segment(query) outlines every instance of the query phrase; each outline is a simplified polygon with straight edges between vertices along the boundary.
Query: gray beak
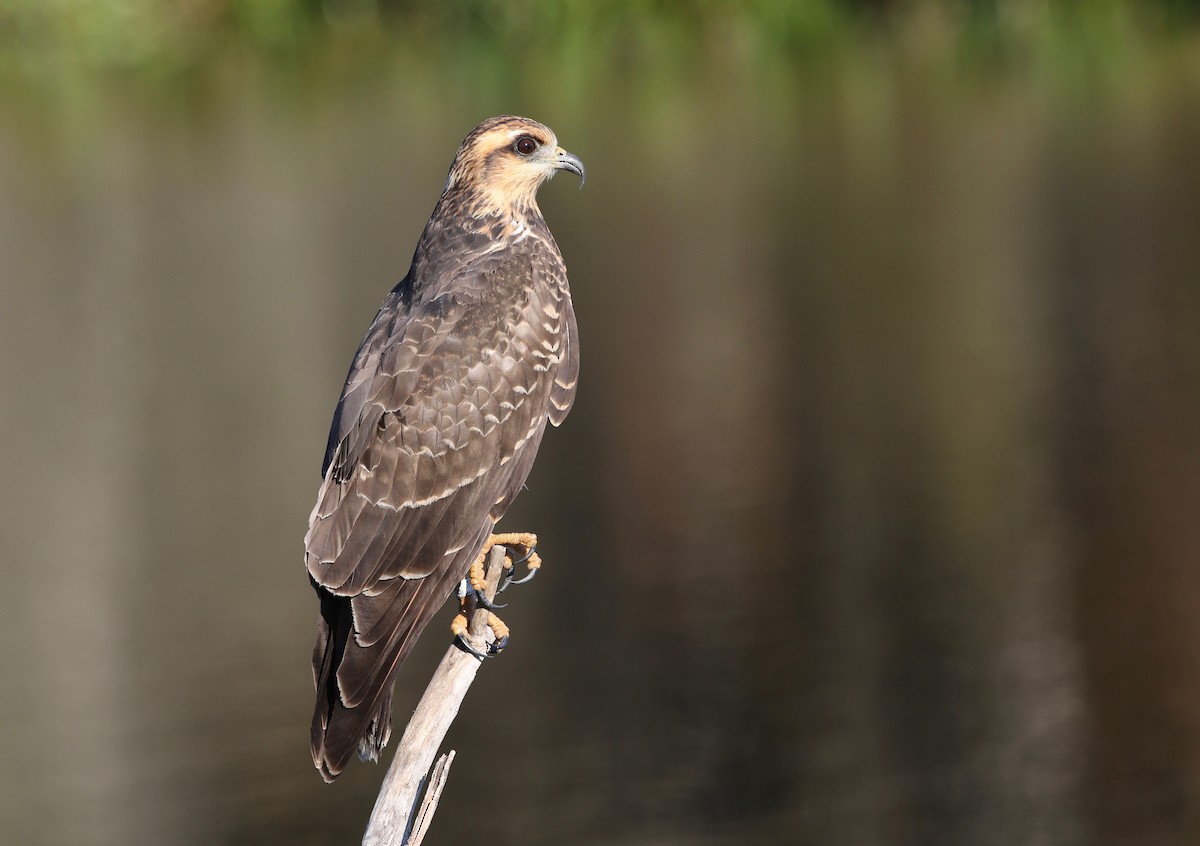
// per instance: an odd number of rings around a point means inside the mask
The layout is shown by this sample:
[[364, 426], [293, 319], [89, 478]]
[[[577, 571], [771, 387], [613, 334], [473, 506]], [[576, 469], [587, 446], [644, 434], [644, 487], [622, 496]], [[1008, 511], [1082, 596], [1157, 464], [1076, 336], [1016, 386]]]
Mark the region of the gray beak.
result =
[[579, 176], [581, 180], [580, 188], [585, 183], [585, 168], [583, 162], [576, 156], [568, 152], [559, 146], [556, 151], [555, 169], [559, 170], [567, 170]]

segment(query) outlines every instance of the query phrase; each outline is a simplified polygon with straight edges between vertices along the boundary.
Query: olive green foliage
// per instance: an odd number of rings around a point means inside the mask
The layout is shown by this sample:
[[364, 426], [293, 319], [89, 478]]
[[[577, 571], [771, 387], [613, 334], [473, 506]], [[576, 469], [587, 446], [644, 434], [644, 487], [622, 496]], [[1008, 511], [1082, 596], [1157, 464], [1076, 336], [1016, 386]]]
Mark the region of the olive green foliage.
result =
[[0, 7], [0, 73], [49, 77], [76, 72], [131, 71], [152, 76], [184, 72], [210, 64], [213, 58], [250, 52], [289, 63], [346, 46], [365, 61], [400, 45], [427, 45], [445, 40], [468, 41], [485, 54], [492, 49], [607, 46], [617, 37], [676, 45], [681, 51], [719, 39], [737, 39], [764, 53], [818, 61], [851, 46], [900, 31], [923, 33], [923, 48], [938, 45], [970, 61], [999, 62], [1033, 53], [1072, 53], [1082, 48], [1102, 57], [1127, 40], [1155, 40], [1191, 31], [1200, 5], [1194, 0], [1061, 0], [1052, 3], [1029, 0], [724, 0], [524, 0], [518, 3], [501, 0], [9, 0]]

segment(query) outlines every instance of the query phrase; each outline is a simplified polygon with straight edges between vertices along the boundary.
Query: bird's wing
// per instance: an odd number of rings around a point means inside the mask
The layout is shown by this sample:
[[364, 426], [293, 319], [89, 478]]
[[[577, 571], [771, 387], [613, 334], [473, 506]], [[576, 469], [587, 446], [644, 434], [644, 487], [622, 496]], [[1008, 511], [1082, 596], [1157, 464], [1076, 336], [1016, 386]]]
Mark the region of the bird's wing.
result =
[[549, 421], [556, 427], [562, 424], [574, 404], [579, 373], [579, 354], [578, 331], [570, 295], [564, 295], [560, 302], [564, 329], [562, 333], [564, 349], [560, 366], [556, 370], [554, 381], [550, 396]]
[[497, 503], [479, 499], [495, 486], [470, 484], [495, 469], [515, 470], [514, 456], [542, 429], [550, 407], [549, 396], [565, 344], [567, 312], [554, 298], [554, 288], [531, 284], [535, 270], [528, 261], [511, 257], [475, 266], [453, 280], [443, 292], [405, 310], [397, 294], [389, 298], [365, 338], [349, 374], [331, 434], [323, 481], [306, 538], [306, 561], [313, 580], [333, 593], [343, 596], [379, 592], [382, 580], [427, 577], [447, 557], [471, 542]]

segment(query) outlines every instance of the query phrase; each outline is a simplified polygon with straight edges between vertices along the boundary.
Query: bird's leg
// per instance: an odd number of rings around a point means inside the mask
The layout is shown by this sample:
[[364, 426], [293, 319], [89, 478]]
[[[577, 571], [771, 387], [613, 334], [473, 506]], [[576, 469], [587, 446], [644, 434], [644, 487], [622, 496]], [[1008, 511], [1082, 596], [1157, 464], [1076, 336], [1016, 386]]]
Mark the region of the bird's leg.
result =
[[[542, 562], [534, 547], [526, 547], [526, 552], [524, 556], [512, 562], [512, 566], [507, 568], [508, 577], [503, 587], [511, 585], [521, 585], [531, 581], [540, 569]], [[513, 572], [516, 564], [526, 564], [527, 571], [526, 575], [518, 579], [513, 577]], [[510, 561], [506, 557], [506, 564]]]
[[[481, 659], [497, 654], [507, 645], [510, 635], [508, 626], [492, 610], [503, 606], [490, 601], [485, 594], [488, 585], [484, 575], [484, 564], [494, 545], [506, 546], [506, 553], [503, 563], [502, 583], [497, 592], [510, 584], [521, 584], [528, 581], [535, 574], [541, 563], [540, 558], [536, 553], [537, 536], [532, 533], [507, 533], [490, 535], [472, 564], [458, 591], [461, 612], [452, 621], [451, 630], [460, 647]], [[473, 594], [476, 606], [488, 610], [487, 623], [495, 636], [495, 641], [488, 645], [486, 654], [479, 651], [467, 639], [469, 624], [467, 615], [469, 610], [468, 599]], [[507, 547], [522, 547], [526, 553], [514, 563], [526, 563], [529, 573], [523, 579], [513, 580], [512, 575], [515, 566]]]
[[489, 656], [475, 648], [469, 640], [469, 625], [468, 614], [471, 610], [469, 603], [469, 597], [474, 593], [476, 600], [483, 599], [482, 593], [475, 593], [468, 579], [464, 578], [460, 583], [457, 592], [459, 603], [459, 612], [452, 621], [450, 628], [457, 646], [473, 655], [480, 660], [484, 660]]
[[514, 561], [507, 551], [504, 563], [504, 580], [497, 592], [512, 584], [523, 584], [531, 578], [541, 564], [541, 558], [536, 554], [537, 536], [532, 533], [506, 533], [490, 535], [484, 544], [481, 551], [472, 564], [468, 574], [468, 580], [480, 601], [481, 606], [490, 609], [505, 606], [492, 604], [482, 596], [487, 586], [483, 571], [483, 564], [493, 546], [502, 545], [507, 548], [520, 547], [525, 550], [525, 555], [515, 561], [516, 564], [527, 563], [529, 574], [521, 579], [513, 580]]
[[510, 629], [499, 617], [490, 611], [487, 612], [487, 626], [491, 628], [495, 637], [494, 641], [487, 646], [486, 652], [481, 652], [472, 645], [468, 637], [469, 631], [469, 625], [465, 611], [461, 611], [452, 621], [451, 630], [458, 645], [482, 661], [489, 657], [495, 656], [507, 646], [510, 636]]
[[487, 624], [492, 630], [495, 637], [495, 641], [489, 645], [487, 650], [489, 655], [495, 655], [502, 651], [508, 643], [510, 634], [508, 626], [497, 616], [489, 610], [487, 618]]
[[488, 644], [485, 652], [481, 652], [472, 645], [468, 636], [469, 627], [466, 615], [462, 613], [458, 614], [452, 622], [451, 629], [455, 637], [455, 641], [458, 646], [481, 660], [498, 655], [507, 645], [510, 638], [510, 629], [498, 616], [489, 611], [487, 615], [487, 625], [492, 631], [495, 637], [494, 641]]
[[[491, 536], [508, 548], [521, 547], [524, 551], [524, 555], [519, 559], [507, 554], [503, 564], [504, 570], [504, 580], [497, 592], [502, 591], [510, 585], [521, 585], [531, 580], [541, 565], [541, 559], [536, 552], [537, 536], [532, 533], [512, 533]], [[519, 579], [514, 578], [515, 565], [526, 564], [527, 570], [527, 575]]]
[[468, 638], [468, 632], [469, 626], [466, 614], [461, 611], [453, 620], [451, 626], [451, 630], [454, 636], [455, 643], [460, 648], [470, 653], [480, 660], [485, 660], [489, 655], [480, 651], [473, 646]]

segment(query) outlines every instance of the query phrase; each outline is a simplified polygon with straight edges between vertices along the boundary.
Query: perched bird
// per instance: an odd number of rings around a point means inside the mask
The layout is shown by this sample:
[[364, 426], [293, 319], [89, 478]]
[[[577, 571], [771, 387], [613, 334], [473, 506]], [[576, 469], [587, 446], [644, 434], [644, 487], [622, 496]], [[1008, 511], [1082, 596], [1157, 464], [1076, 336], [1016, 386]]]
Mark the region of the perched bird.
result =
[[392, 693], [396, 671], [422, 632], [487, 546], [493, 529], [527, 479], [547, 423], [561, 425], [573, 404], [579, 367], [577, 331], [563, 260], [535, 199], [538, 187], [561, 169], [585, 177], [582, 161], [560, 147], [551, 129], [527, 118], [503, 115], [485, 121], [468, 134], [455, 156], [445, 187], [418, 242], [409, 272], [385, 299], [353, 359], [332, 423], [322, 470], [323, 479], [306, 538], [306, 567], [321, 604], [312, 666], [317, 693], [311, 732], [312, 759], [325, 780], [333, 781], [356, 749], [363, 760], [376, 760], [390, 733]]

